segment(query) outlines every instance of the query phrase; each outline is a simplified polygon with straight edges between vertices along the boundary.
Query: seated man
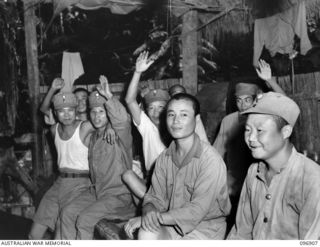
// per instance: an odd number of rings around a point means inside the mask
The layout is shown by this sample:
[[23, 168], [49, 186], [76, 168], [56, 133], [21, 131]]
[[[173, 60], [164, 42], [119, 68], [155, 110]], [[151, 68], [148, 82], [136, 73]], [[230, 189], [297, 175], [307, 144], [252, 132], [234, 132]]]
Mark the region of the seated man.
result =
[[241, 193], [235, 223], [227, 239], [320, 239], [320, 169], [319, 165], [298, 152], [290, 141], [290, 137], [300, 111], [298, 106], [294, 101], [280, 93], [269, 92], [258, 96], [255, 105], [241, 114], [248, 115], [245, 130], [245, 141], [251, 151], [253, 157], [259, 161], [250, 165]]
[[[142, 52], [137, 59], [136, 64], [136, 69], [129, 85], [125, 100], [134, 123], [142, 137], [143, 147], [143, 152], [145, 164], [145, 169], [148, 177], [153, 168], [155, 161], [160, 154], [166, 147], [164, 143], [164, 137], [166, 132], [161, 129], [162, 126], [161, 117], [162, 112], [165, 108], [166, 104], [169, 99], [169, 95], [167, 91], [160, 89], [149, 91], [144, 97], [146, 113], [140, 108], [136, 98], [138, 93], [138, 86], [141, 75], [144, 72], [153, 64], [154, 60], [149, 60], [147, 52]], [[142, 199], [147, 190], [146, 182], [137, 176], [137, 172], [130, 170], [123, 175], [123, 179], [136, 197]], [[199, 113], [197, 116], [197, 126], [196, 130], [201, 140], [208, 143], [208, 141], [204, 128], [200, 119]], [[173, 87], [171, 92], [177, 91]], [[199, 122], [201, 122], [202, 128], [201, 127]]]
[[[236, 207], [240, 193], [248, 168], [253, 161], [250, 151], [244, 141], [244, 129], [246, 117], [240, 113], [251, 107], [257, 94], [262, 92], [261, 86], [256, 81], [252, 82], [240, 82], [242, 81], [236, 83], [235, 88], [235, 94], [234, 94], [238, 111], [229, 114], [222, 119], [219, 132], [213, 144], [213, 145], [224, 159], [227, 166], [228, 176], [228, 184], [230, 197], [232, 202]], [[275, 92], [284, 93], [280, 86], [276, 82], [275, 78], [272, 75], [270, 66], [265, 61], [261, 60], [259, 62], [259, 67], [257, 71], [258, 76], [265, 81], [267, 87]]]
[[[100, 78], [101, 86], [98, 91], [92, 92], [89, 97], [90, 117], [93, 124], [96, 129], [92, 135], [89, 146], [89, 158], [90, 176], [93, 186], [74, 200], [65, 207], [60, 214], [61, 228], [61, 234], [63, 239], [93, 239], [94, 227], [98, 221], [104, 218], [109, 219], [119, 219], [125, 221], [131, 218], [135, 215], [136, 209], [133, 203], [131, 193], [122, 181], [121, 177], [124, 172], [131, 168], [132, 164], [132, 147], [131, 124], [130, 117], [121, 103], [111, 94], [106, 77], [102, 76]], [[113, 145], [103, 140], [104, 133], [109, 120], [118, 137]]]
[[[226, 180], [226, 170], [225, 165], [220, 155], [208, 144], [201, 141], [195, 132], [196, 118], [200, 110], [199, 102], [192, 96], [187, 94], [176, 94], [169, 100], [166, 113], [166, 118], [167, 128], [174, 140], [170, 145], [168, 149], [161, 153], [156, 162], [155, 168], [152, 177], [152, 182], [150, 187], [144, 198], [141, 225], [138, 236], [139, 239], [224, 239], [226, 231], [226, 217], [229, 213], [231, 207], [228, 195]], [[126, 229], [127, 232], [131, 233], [133, 229]]]
[[84, 121], [76, 120], [76, 113], [77, 101], [75, 95], [71, 93], [60, 93], [54, 95], [53, 104], [58, 122], [51, 127], [51, 131], [57, 152], [58, 158], [59, 177], [43, 197], [38, 208], [33, 220], [34, 221], [29, 234], [29, 239], [42, 239], [47, 229], [56, 230], [56, 238], [60, 238], [60, 228], [56, 228], [59, 214], [62, 208], [83, 192], [91, 183], [89, 177], [88, 154], [88, 147], [90, 138], [93, 128], [90, 122]]

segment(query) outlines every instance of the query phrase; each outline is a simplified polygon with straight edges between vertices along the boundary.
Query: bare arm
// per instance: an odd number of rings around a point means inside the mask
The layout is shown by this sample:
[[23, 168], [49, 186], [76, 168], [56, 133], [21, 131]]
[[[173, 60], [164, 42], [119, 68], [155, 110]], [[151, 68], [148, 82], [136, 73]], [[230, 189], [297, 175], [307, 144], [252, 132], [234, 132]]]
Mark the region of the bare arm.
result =
[[140, 118], [141, 110], [139, 106], [137, 101], [138, 87], [139, 81], [142, 73], [148, 69], [154, 61], [155, 60], [148, 60], [148, 52], [142, 52], [137, 59], [136, 64], [136, 68], [134, 74], [130, 83], [128, 89], [125, 99], [126, 102], [131, 115], [135, 123], [138, 125], [140, 124]]
[[272, 74], [271, 69], [269, 64], [264, 61], [265, 60], [260, 59], [258, 63], [258, 68], [256, 68], [256, 71], [259, 77], [265, 81], [268, 87], [272, 89], [275, 92], [277, 92], [285, 95], [285, 93], [282, 88], [278, 85], [275, 79], [275, 77], [272, 77]]
[[52, 98], [56, 91], [60, 90], [64, 85], [64, 82], [62, 78], [55, 78], [52, 83], [52, 84], [45, 97], [40, 107], [40, 111], [44, 114], [48, 116], [49, 116], [50, 106], [50, 105]]

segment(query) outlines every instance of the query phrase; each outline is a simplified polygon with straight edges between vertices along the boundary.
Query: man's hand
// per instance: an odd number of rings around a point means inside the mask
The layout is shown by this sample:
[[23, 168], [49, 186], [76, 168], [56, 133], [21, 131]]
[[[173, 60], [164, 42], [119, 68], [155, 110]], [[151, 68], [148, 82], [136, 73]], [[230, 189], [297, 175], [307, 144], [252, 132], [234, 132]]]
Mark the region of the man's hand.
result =
[[256, 71], [259, 77], [265, 81], [269, 81], [272, 77], [272, 74], [271, 69], [269, 64], [264, 61], [265, 60], [260, 59], [258, 63], [258, 68], [256, 68]]
[[140, 73], [144, 72], [153, 64], [155, 60], [153, 59], [148, 59], [148, 52], [144, 51], [139, 56], [136, 61], [136, 67], [135, 71], [138, 73]]
[[124, 225], [124, 229], [129, 238], [131, 239], [135, 238], [133, 236], [133, 234], [136, 230], [137, 229], [141, 227], [141, 217], [135, 217], [131, 219]]
[[100, 75], [99, 79], [100, 83], [99, 87], [98, 85], [97, 88], [98, 92], [108, 100], [110, 100], [113, 96], [113, 94], [111, 92], [107, 78], [103, 75]]
[[65, 84], [63, 79], [61, 78], [55, 78], [52, 83], [51, 88], [52, 89], [55, 91], [59, 90], [64, 87]]
[[117, 137], [117, 136], [114, 130], [111, 126], [112, 125], [106, 127], [108, 128], [105, 129], [104, 138], [103, 137], [104, 141], [106, 139], [109, 144], [112, 145], [114, 144]]
[[153, 232], [157, 232], [160, 230], [160, 226], [159, 219], [161, 218], [160, 213], [153, 205], [150, 204], [146, 206], [149, 207], [145, 210], [144, 208], [144, 212], [142, 216], [142, 228], [147, 231]]

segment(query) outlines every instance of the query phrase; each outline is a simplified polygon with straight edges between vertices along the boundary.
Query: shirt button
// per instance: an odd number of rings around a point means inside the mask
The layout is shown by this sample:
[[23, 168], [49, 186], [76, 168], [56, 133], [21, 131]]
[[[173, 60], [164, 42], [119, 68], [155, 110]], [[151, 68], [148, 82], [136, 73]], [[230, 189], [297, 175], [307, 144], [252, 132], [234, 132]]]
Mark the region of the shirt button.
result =
[[267, 223], [268, 222], [268, 218], [266, 216], [263, 220], [264, 223]]
[[271, 194], [267, 194], [266, 197], [267, 200], [270, 200], [271, 198]]

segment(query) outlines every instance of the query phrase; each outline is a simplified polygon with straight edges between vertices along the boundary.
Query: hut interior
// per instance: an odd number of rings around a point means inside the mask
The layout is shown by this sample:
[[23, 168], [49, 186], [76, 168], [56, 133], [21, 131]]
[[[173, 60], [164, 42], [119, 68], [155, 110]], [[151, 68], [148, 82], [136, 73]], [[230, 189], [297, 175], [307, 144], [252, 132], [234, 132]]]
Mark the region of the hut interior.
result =
[[[151, 88], [167, 88], [176, 83], [183, 84], [189, 92], [197, 96], [202, 106], [201, 114], [210, 142], [213, 142], [220, 121], [225, 114], [235, 111], [235, 103], [232, 94], [235, 80], [245, 80], [255, 78], [256, 74], [253, 66], [254, 26], [255, 20], [268, 17], [283, 12], [303, 0], [264, 1], [260, 0], [163, 0], [159, 1], [137, 0], [132, 1], [84, 0], [32, 0], [9, 0], [0, 2], [0, 101], [0, 223], [7, 219], [13, 224], [22, 226], [21, 234], [16, 228], [0, 224], [0, 239], [24, 239], [36, 207], [43, 194], [51, 184], [56, 174], [55, 154], [52, 142], [48, 141], [48, 130], [38, 110], [41, 101], [53, 79], [61, 74], [61, 65], [64, 52], [79, 52], [85, 72], [75, 80], [74, 86], [90, 89], [97, 83], [100, 74], [106, 75], [110, 81], [112, 91], [121, 98], [132, 75], [136, 56], [146, 48], [158, 61], [143, 76], [141, 85], [147, 85]], [[299, 48], [293, 58], [288, 54], [271, 54], [265, 47], [260, 56], [271, 65], [273, 73], [288, 95], [296, 99], [302, 111], [294, 141], [299, 150], [318, 162], [320, 151], [320, 112], [319, 108], [320, 82], [320, 0], [307, 0], [306, 5], [306, 16], [307, 32], [313, 48], [304, 55], [300, 54]], [[295, 37], [295, 47], [299, 46], [299, 38]]]

